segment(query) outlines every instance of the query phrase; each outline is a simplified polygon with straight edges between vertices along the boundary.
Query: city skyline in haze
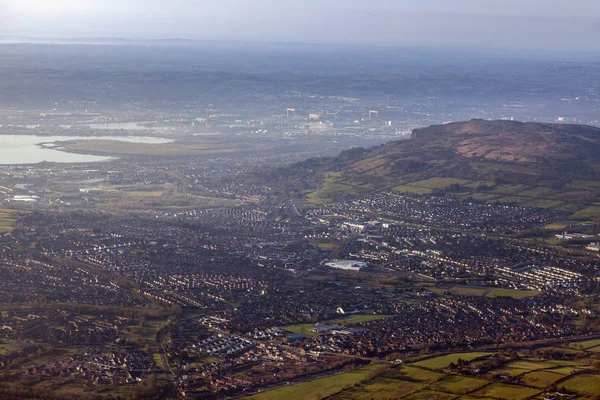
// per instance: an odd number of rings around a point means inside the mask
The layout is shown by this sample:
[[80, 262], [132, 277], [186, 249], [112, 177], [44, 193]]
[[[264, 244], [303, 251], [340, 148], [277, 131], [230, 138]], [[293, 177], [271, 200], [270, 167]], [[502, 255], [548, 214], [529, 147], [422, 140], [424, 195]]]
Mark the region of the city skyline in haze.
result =
[[375, 0], [368, 2], [353, 0], [306, 0], [301, 3], [266, 0], [206, 0], [202, 1], [182, 0], [133, 0], [127, 1], [105, 0], [0, 0], [0, 39], [14, 37], [57, 38], [109, 38], [156, 39], [176, 38], [200, 40], [241, 40], [262, 42], [367, 43], [388, 45], [465, 46], [473, 47], [563, 49], [600, 51], [600, 3], [592, 0], [576, 0], [568, 2], [561, 0], [502, 0], [496, 1], [474, 0], [445, 1], [439, 0]]

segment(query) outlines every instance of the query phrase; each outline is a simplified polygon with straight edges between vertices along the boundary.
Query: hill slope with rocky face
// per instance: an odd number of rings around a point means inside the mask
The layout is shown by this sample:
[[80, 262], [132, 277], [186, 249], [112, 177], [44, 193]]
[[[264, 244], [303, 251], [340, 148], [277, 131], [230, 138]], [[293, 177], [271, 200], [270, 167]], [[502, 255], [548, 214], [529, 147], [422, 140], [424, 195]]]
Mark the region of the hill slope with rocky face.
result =
[[509, 121], [492, 121], [473, 120], [414, 130], [411, 140], [392, 142], [370, 152], [347, 167], [350, 172], [396, 179], [425, 178], [448, 176], [464, 179], [502, 179], [522, 183], [528, 183], [521, 180], [538, 179], [554, 181], [585, 177], [597, 178], [600, 161], [600, 128], [587, 126], [532, 123]]
[[271, 180], [282, 182], [289, 188], [293, 187], [295, 197], [304, 196], [311, 204], [342, 200], [373, 191], [389, 190], [401, 193], [423, 194], [452, 192], [457, 195], [483, 201], [497, 201], [539, 207], [563, 208], [577, 210], [600, 201], [600, 129], [592, 126], [505, 121], [470, 120], [414, 130], [410, 140], [395, 141], [370, 149], [352, 149], [332, 158], [313, 159], [270, 173]]

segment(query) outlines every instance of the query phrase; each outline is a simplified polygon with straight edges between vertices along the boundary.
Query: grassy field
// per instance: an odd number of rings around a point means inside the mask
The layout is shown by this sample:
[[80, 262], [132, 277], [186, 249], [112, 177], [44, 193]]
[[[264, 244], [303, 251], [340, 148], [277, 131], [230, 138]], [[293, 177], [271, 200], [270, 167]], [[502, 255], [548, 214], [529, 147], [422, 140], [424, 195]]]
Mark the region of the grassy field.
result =
[[394, 400], [418, 391], [424, 386], [420, 383], [382, 377], [378, 377], [363, 384], [360, 384], [349, 390], [346, 390], [331, 398], [331, 400], [369, 400], [373, 399], [382, 400]]
[[498, 288], [494, 288], [486, 294], [486, 297], [509, 297], [515, 299], [524, 299], [537, 296], [542, 292], [531, 290], [518, 290]]
[[167, 368], [163, 364], [159, 352], [158, 344], [156, 340], [156, 336], [158, 332], [165, 323], [165, 321], [148, 319], [142, 324], [141, 334], [146, 344], [150, 346], [150, 350], [153, 356], [154, 361], [156, 365], [162, 368]]
[[509, 368], [501, 368], [503, 369], [494, 370], [492, 375], [496, 375], [511, 376], [511, 377], [521, 375], [530, 371], [529, 369]]
[[164, 192], [160, 191], [133, 191], [132, 192], [128, 192], [124, 193], [128, 196], [135, 197], [158, 197], [162, 196]]
[[456, 285], [449, 290], [449, 292], [455, 295], [466, 296], [473, 296], [480, 297], [485, 295], [490, 289], [486, 287], [466, 286]]
[[570, 347], [578, 349], [582, 348], [585, 349], [590, 349], [594, 347], [600, 346], [600, 339], [595, 339], [597, 340], [592, 340], [580, 342], [576, 342], [570, 343]]
[[14, 228], [15, 222], [16, 224], [16, 218], [13, 212], [8, 210], [0, 210], [0, 233], [11, 232]]
[[544, 225], [544, 229], [561, 232], [562, 231], [570, 224], [566, 223], [553, 223], [545, 226]]
[[432, 287], [425, 288], [428, 290], [441, 295], [445, 292], [448, 292], [454, 295], [460, 296], [493, 297], [508, 297], [516, 299], [523, 299], [533, 297], [541, 294], [541, 292], [532, 290], [519, 290], [479, 286], [457, 285], [452, 286]]
[[428, 390], [424, 390], [416, 393], [409, 396], [405, 397], [405, 399], [410, 400], [451, 400], [455, 398], [455, 395], [438, 392]]
[[333, 242], [332, 242], [313, 241], [311, 244], [318, 247], [323, 250], [330, 251], [334, 251], [340, 248], [341, 246], [340, 244]]
[[510, 385], [498, 383], [491, 383], [491, 384], [480, 389], [472, 394], [475, 396], [490, 397], [495, 399], [512, 400], [522, 400], [540, 393], [540, 390], [521, 386]]
[[430, 188], [425, 188], [413, 186], [405, 185], [399, 185], [392, 188], [393, 192], [402, 194], [405, 193], [418, 195], [422, 195], [431, 194], [433, 190]]
[[425, 369], [409, 366], [404, 366], [400, 368], [395, 368], [388, 371], [383, 375], [390, 377], [400, 379], [404, 378], [408, 378], [413, 379], [418, 381], [427, 382], [435, 381], [443, 377], [445, 374]]
[[466, 185], [473, 184], [473, 182], [468, 180], [455, 178], [442, 177], [438, 178], [433, 178], [421, 181], [412, 182], [407, 184], [409, 186], [431, 189], [437, 188], [442, 189], [454, 184], [462, 185]]
[[572, 218], [576, 220], [581, 220], [585, 221], [590, 220], [600, 220], [600, 206], [593, 205], [595, 206], [590, 206], [580, 210], [574, 213], [571, 217]]
[[313, 324], [294, 324], [296, 325], [292, 325], [282, 326], [281, 329], [282, 329], [289, 332], [297, 334], [301, 334], [307, 336], [317, 336], [318, 334], [312, 330], [314, 326]]
[[456, 353], [432, 358], [415, 363], [414, 365], [425, 368], [436, 370], [447, 368], [451, 363], [456, 363], [460, 359], [466, 360], [470, 361], [478, 358], [493, 354], [488, 352], [474, 352], [470, 353]]
[[482, 387], [488, 384], [488, 381], [484, 380], [471, 378], [457, 375], [451, 375], [433, 384], [430, 388], [435, 391], [447, 393], [458, 394], [464, 394], [473, 391]]
[[[355, 314], [326, 321], [321, 321], [322, 324], [337, 325], [349, 326], [371, 321], [374, 321], [392, 317], [388, 315], [371, 315]], [[283, 326], [280, 328], [290, 332], [310, 336], [315, 336], [319, 334], [311, 330], [314, 328], [314, 324], [298, 324]]]
[[1, 343], [0, 346], [0, 355], [4, 356], [12, 353], [19, 349], [20, 347], [19, 345], [11, 343]]
[[596, 374], [590, 375], [582, 375], [576, 376], [565, 381], [560, 383], [560, 386], [564, 386], [568, 390], [579, 394], [584, 396], [588, 395], [593, 396], [600, 394], [600, 375]]
[[338, 318], [330, 320], [325, 323], [329, 324], [352, 325], [373, 321], [379, 320], [392, 317], [389, 315], [369, 315], [353, 314], [355, 315], [350, 315], [346, 317]]
[[344, 183], [339, 183], [343, 181], [341, 173], [330, 172], [330, 173], [325, 174], [323, 182], [318, 189], [310, 192], [306, 195], [307, 202], [311, 204], [325, 204], [334, 202], [340, 199], [356, 196], [363, 191], [364, 188], [359, 185], [353, 185], [344, 181]]
[[505, 366], [509, 368], [521, 369], [529, 371], [537, 370], [541, 369], [552, 368], [554, 365], [550, 363], [541, 362], [537, 362], [524, 360], [521, 360], [510, 363]]
[[[591, 369], [590, 365], [593, 360], [593, 354], [590, 350], [586, 352], [578, 352], [578, 358], [571, 360], [543, 360], [521, 354], [522, 359], [515, 361], [507, 358], [495, 369], [485, 372], [478, 376], [469, 376], [461, 375], [455, 370], [446, 369], [450, 363], [456, 363], [459, 358], [471, 361], [473, 367], [483, 363], [487, 356], [495, 353], [478, 352], [449, 354], [413, 362], [407, 359], [404, 364], [390, 367], [373, 378], [360, 381], [349, 388], [336, 391], [330, 400], [359, 400], [418, 399], [511, 400], [538, 399], [540, 394], [555, 384], [560, 388], [564, 386], [566, 390], [577, 393], [582, 396], [587, 396], [600, 394], [600, 375]], [[325, 399], [332, 390], [331, 385], [323, 385], [324, 391], [319, 393], [315, 387], [319, 384], [314, 380], [314, 386], [309, 386], [309, 397], [303, 397], [303, 388], [298, 385], [293, 386], [300, 391], [293, 398]], [[509, 377], [506, 382], [498, 382], [501, 375]], [[596, 345], [595, 341], [582, 342], [587, 346]], [[568, 376], [580, 371], [586, 371], [584, 375]], [[278, 392], [284, 399], [289, 392]], [[263, 397], [272, 400], [278, 397]]]
[[537, 371], [528, 373], [523, 376], [523, 382], [527, 385], [541, 388], [545, 388], [557, 381], [564, 378], [564, 375], [548, 371]]
[[204, 365], [212, 363], [218, 361], [219, 359], [218, 357], [208, 356], [206, 357], [201, 357], [197, 358], [190, 362], [190, 367], [192, 368], [196, 368], [198, 369], [203, 367]]
[[379, 373], [385, 366], [374, 364], [349, 372], [337, 374], [332, 376], [287, 386], [257, 394], [246, 398], [246, 399], [263, 400], [279, 400], [283, 399], [290, 400], [320, 400], [326, 397], [335, 395], [348, 386], [354, 386], [365, 380], [366, 380]]

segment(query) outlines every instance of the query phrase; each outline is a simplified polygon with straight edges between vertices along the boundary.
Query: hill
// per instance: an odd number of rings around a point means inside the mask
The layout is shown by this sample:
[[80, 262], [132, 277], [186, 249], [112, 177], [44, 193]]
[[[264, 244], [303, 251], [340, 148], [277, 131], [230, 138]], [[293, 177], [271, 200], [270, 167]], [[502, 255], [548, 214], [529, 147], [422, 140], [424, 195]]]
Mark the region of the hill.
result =
[[527, 206], [553, 208], [583, 212], [575, 216], [583, 219], [600, 217], [600, 129], [592, 126], [505, 121], [472, 120], [416, 129], [409, 140], [395, 141], [370, 149], [359, 148], [347, 151], [334, 158], [312, 159], [271, 173], [269, 177], [294, 196], [303, 197], [311, 204], [342, 200], [372, 191], [387, 190], [417, 194], [441, 194], [448, 193], [476, 200], [523, 204]]

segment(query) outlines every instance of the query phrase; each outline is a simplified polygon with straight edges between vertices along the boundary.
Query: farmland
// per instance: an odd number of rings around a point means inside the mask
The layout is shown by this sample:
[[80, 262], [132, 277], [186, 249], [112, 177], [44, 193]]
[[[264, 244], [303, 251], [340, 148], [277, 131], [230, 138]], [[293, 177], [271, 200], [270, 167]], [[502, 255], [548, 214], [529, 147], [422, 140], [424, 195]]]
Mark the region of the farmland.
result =
[[[592, 396], [600, 393], [600, 376], [591, 369], [592, 351], [573, 353], [578, 355], [572, 360], [557, 360], [528, 356], [515, 360], [502, 353], [485, 352], [457, 353], [448, 354], [398, 365], [384, 364], [373, 365], [334, 377], [318, 379], [314, 381], [289, 386], [252, 397], [258, 399], [274, 399], [278, 396], [292, 396], [283, 398], [298, 398], [291, 393], [309, 393], [310, 399], [353, 400], [386, 399], [441, 399], [481, 400], [494, 399], [506, 400], [535, 398], [543, 393], [553, 390], [580, 396]], [[569, 351], [568, 346], [579, 348], [580, 344], [575, 341], [562, 348], [554, 347], [555, 352], [561, 350]], [[580, 342], [582, 346], [596, 345], [596, 340]], [[486, 365], [496, 365], [491, 369], [487, 369]], [[475, 366], [481, 369], [473, 373]]]

